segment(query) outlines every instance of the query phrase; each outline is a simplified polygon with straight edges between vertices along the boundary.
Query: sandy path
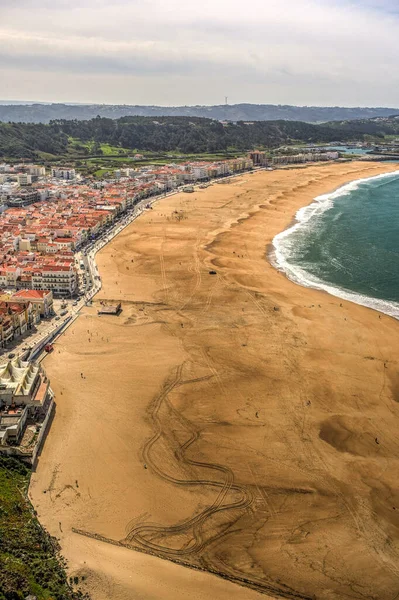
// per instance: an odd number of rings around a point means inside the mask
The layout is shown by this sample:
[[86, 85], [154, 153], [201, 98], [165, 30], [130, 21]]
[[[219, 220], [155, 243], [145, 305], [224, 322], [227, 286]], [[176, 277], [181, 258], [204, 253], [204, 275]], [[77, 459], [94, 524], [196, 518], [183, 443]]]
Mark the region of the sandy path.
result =
[[393, 600], [399, 589], [399, 498], [396, 481], [398, 468], [398, 322], [375, 312], [291, 283], [265, 261], [265, 249], [275, 235], [287, 226], [300, 206], [348, 181], [396, 168], [392, 165], [352, 163], [246, 175], [232, 183], [166, 199], [135, 222], [97, 257], [104, 286], [97, 299], [123, 299], [121, 317], [97, 317], [96, 305], [86, 311], [57, 343], [45, 366], [57, 395], [57, 413], [31, 484], [31, 494], [43, 524], [59, 538], [72, 572], [86, 577], [85, 584], [95, 599], [261, 598], [260, 593], [153, 556], [78, 535], [71, 528], [87, 531], [177, 561], [218, 572], [233, 581], [244, 580], [274, 597], [303, 598], [371, 598]]

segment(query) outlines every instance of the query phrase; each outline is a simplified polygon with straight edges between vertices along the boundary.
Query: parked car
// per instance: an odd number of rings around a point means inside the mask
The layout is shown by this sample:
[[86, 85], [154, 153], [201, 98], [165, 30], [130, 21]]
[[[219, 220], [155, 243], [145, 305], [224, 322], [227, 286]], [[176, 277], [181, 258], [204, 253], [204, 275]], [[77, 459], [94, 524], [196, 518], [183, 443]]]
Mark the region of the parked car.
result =
[[15, 353], [10, 353], [8, 356], [9, 359], [11, 359], [15, 357], [16, 356]]

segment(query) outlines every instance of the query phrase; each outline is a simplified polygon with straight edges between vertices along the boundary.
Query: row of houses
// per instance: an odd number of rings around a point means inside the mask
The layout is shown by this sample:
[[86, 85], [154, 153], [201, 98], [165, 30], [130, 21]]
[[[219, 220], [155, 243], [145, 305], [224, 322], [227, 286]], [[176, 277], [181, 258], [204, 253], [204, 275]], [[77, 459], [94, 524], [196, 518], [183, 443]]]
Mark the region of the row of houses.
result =
[[339, 157], [339, 152], [335, 151], [328, 152], [316, 152], [302, 153], [290, 155], [280, 155], [272, 157], [272, 165], [301, 164], [311, 162], [320, 162], [324, 161], [337, 160]]
[[10, 294], [0, 292], [0, 347], [5, 348], [11, 344], [14, 340], [18, 339], [40, 322], [42, 318], [45, 318], [53, 314], [53, 296], [51, 291], [45, 291], [25, 290]]
[[78, 282], [74, 253], [86, 243], [99, 235], [100, 231], [111, 224], [127, 207], [126, 192], [126, 185], [105, 186], [104, 189], [96, 189], [88, 185], [80, 186], [76, 184], [64, 182], [59, 186], [50, 182], [42, 183], [41, 195], [44, 199], [29, 206], [21, 206], [10, 208], [0, 215], [0, 288], [14, 289], [49, 290], [59, 297], [71, 297], [77, 292]]
[[4, 289], [21, 290], [30, 290], [39, 291], [48, 290], [60, 297], [71, 297], [75, 292], [77, 288], [77, 275], [73, 255], [67, 260], [58, 257], [54, 259], [40, 260], [41, 257], [33, 256], [33, 258], [17, 253], [15, 255], [7, 256], [2, 266], [0, 266], [0, 288]]
[[[20, 290], [51, 290], [56, 297], [72, 297], [78, 290], [78, 279], [74, 253], [95, 238], [124, 212], [142, 199], [169, 191], [185, 184], [234, 174], [254, 167], [250, 156], [228, 160], [212, 162], [198, 161], [161, 166], [155, 165], [138, 169], [120, 169], [119, 179], [96, 182], [77, 179], [73, 169], [58, 167], [52, 170], [51, 177], [41, 178], [37, 184], [21, 188], [17, 197], [13, 196], [7, 200], [9, 208], [0, 215], [0, 288]], [[43, 174], [41, 168], [32, 168], [29, 174], [27, 169], [18, 175], [20, 182], [29, 183], [33, 172]], [[15, 170], [9, 170], [8, 177], [15, 176]]]
[[115, 173], [116, 179], [125, 178], [130, 178], [135, 185], [138, 192], [141, 184], [151, 182], [157, 182], [161, 188], [171, 189], [187, 183], [193, 183], [214, 178], [232, 175], [238, 172], [253, 168], [253, 162], [250, 156], [211, 162], [207, 161], [194, 161], [177, 164], [171, 164], [160, 167], [152, 165], [136, 170], [130, 168], [122, 169], [118, 169]]

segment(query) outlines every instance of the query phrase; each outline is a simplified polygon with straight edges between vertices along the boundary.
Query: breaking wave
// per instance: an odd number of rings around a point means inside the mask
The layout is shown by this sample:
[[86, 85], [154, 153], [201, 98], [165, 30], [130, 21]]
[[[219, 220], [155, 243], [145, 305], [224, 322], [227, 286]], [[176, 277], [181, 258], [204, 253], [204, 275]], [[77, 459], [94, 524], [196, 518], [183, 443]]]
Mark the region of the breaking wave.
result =
[[[301, 251], [298, 247], [298, 233], [302, 236], [310, 233], [318, 224], [322, 215], [333, 207], [336, 200], [351, 194], [362, 186], [377, 182], [383, 185], [395, 179], [399, 179], [399, 171], [356, 180], [344, 185], [333, 192], [316, 197], [310, 205], [302, 208], [297, 212], [294, 224], [290, 227], [277, 235], [273, 240], [273, 249], [270, 256], [272, 264], [278, 269], [286, 274], [289, 279], [303, 286], [325, 291], [332, 295], [376, 310], [399, 319], [399, 302], [392, 301], [365, 295], [324, 280], [300, 266], [295, 261], [300, 255]], [[339, 213], [334, 218], [338, 225], [343, 213]], [[344, 265], [340, 264], [335, 266], [346, 269]]]

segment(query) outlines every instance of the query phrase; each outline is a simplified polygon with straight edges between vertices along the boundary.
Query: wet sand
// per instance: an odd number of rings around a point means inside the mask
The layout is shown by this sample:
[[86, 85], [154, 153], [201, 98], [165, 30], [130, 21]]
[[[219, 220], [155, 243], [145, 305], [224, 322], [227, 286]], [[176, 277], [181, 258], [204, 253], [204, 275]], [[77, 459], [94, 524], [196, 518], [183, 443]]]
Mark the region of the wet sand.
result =
[[[394, 600], [399, 590], [399, 495], [397, 486], [399, 405], [399, 323], [374, 311], [292, 283], [266, 261], [266, 250], [274, 236], [288, 226], [299, 207], [349, 181], [396, 169], [395, 164], [347, 163], [245, 175], [232, 182], [162, 200], [125, 230], [96, 257], [104, 286], [93, 304], [60, 339], [45, 363], [57, 401], [57, 411], [31, 484], [30, 494], [43, 524], [58, 538], [72, 574], [85, 577], [82, 588], [91, 591], [93, 600], [118, 599], [252, 599], [265, 597]], [[119, 317], [96, 316], [100, 300], [122, 300], [123, 312]]]

